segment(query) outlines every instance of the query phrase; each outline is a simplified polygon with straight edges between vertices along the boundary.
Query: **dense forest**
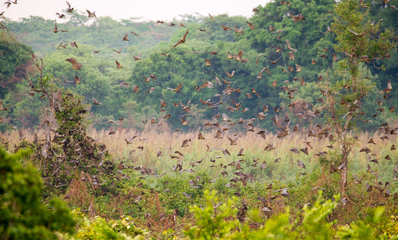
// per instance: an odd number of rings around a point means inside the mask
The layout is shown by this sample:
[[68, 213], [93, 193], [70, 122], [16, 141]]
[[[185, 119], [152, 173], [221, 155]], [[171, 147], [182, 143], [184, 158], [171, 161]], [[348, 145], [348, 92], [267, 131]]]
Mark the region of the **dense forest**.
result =
[[[303, 6], [301, 2], [291, 2], [289, 6], [278, 3], [259, 6], [251, 19], [240, 17], [230, 17], [226, 15], [214, 16], [214, 21], [208, 17], [184, 15], [181, 22], [185, 27], [179, 27], [179, 22], [174, 22], [175, 26], [150, 22], [139, 22], [133, 19], [116, 21], [108, 17], [88, 21], [86, 16], [82, 12], [74, 11], [63, 24], [58, 23], [58, 29], [65, 29], [69, 31], [51, 34], [54, 28], [54, 21], [32, 16], [19, 22], [5, 21], [15, 37], [9, 40], [3, 33], [3, 44], [13, 43], [14, 47], [4, 50], [19, 52], [0, 59], [2, 67], [0, 96], [5, 105], [9, 105], [11, 110], [4, 115], [12, 125], [24, 128], [32, 128], [38, 125], [40, 113], [33, 106], [44, 104], [37, 98], [24, 97], [23, 88], [27, 83], [22, 76], [18, 76], [16, 68], [34, 68], [28, 70], [35, 72], [34, 67], [29, 66], [30, 53], [34, 52], [38, 58], [43, 58], [45, 72], [60, 80], [59, 85], [65, 87], [82, 96], [90, 103], [93, 97], [103, 104], [92, 108], [94, 128], [102, 128], [107, 120], [123, 117], [128, 118], [124, 127], [140, 129], [144, 127], [141, 121], [152, 117], [159, 118], [163, 114], [158, 112], [159, 98], [169, 103], [168, 112], [172, 116], [168, 123], [175, 129], [180, 128], [180, 117], [185, 112], [172, 107], [171, 103], [186, 103], [191, 100], [193, 107], [191, 124], [182, 127], [183, 130], [195, 129], [202, 126], [202, 119], [210, 119], [219, 112], [227, 114], [228, 110], [206, 108], [199, 100], [220, 101], [228, 106], [232, 106], [231, 100], [242, 103], [251, 110], [244, 113], [236, 112], [230, 115], [234, 119], [256, 117], [256, 113], [261, 112], [263, 106], [283, 108], [283, 112], [289, 113], [286, 106], [293, 102], [305, 101], [310, 105], [316, 105], [320, 94], [313, 91], [312, 83], [328, 68], [334, 72], [336, 63], [332, 60], [336, 36], [326, 28], [333, 22], [333, 14], [326, 11], [333, 8], [334, 1], [323, 1]], [[384, 88], [388, 80], [396, 81], [398, 56], [393, 54], [389, 59], [376, 60], [366, 64], [370, 71], [362, 74], [372, 76], [376, 85], [372, 95], [368, 96], [363, 107], [366, 113], [363, 120], [371, 119], [375, 112], [375, 99], [381, 102], [382, 96], [377, 92]], [[383, 27], [397, 32], [398, 28], [396, 9], [381, 9], [382, 4], [371, 2], [370, 20], [383, 19]], [[281, 84], [286, 80], [291, 82], [302, 78], [309, 84], [292, 99], [287, 98], [270, 86], [274, 80]], [[230, 87], [239, 87], [242, 92], [216, 99], [215, 94], [221, 94], [226, 84], [217, 84], [215, 78], [228, 80], [227, 72], [236, 71]], [[266, 60], [277, 60], [281, 54], [275, 48], [286, 49], [286, 40], [298, 51], [293, 62], [285, 53], [276, 65]], [[387, 119], [394, 118], [395, 114], [386, 114], [367, 124], [358, 123], [362, 129], [374, 130]], [[292, 13], [311, 14], [309, 19], [296, 24], [285, 15], [288, 10]], [[73, 57], [83, 64], [81, 71], [70, 71], [70, 64], [64, 60]], [[244, 50], [243, 58], [247, 58], [249, 62], [243, 63], [227, 58], [227, 52], [235, 54]], [[190, 29], [187, 43], [177, 48], [169, 48], [185, 33], [186, 29]], [[216, 82], [215, 88], [192, 91], [195, 86], [200, 86], [208, 81]], [[297, 63], [303, 71], [282, 72], [280, 66], [292, 66], [294, 69]], [[183, 82], [184, 88], [178, 95], [170, 91], [165, 91], [166, 87], [174, 88]], [[395, 104], [397, 94], [392, 92], [389, 101], [382, 107], [387, 109]], [[140, 87], [140, 91], [132, 95], [131, 88], [122, 87], [123, 82]], [[261, 97], [248, 99], [245, 95], [253, 87]], [[224, 31], [221, 25], [240, 28], [243, 34], [228, 30]], [[273, 128], [272, 123], [269, 119], [259, 123], [261, 127]], [[80, 84], [66, 83], [64, 79], [73, 80], [76, 76], [81, 78]], [[257, 78], [262, 68], [268, 68], [272, 75], [264, 72], [262, 79]], [[153, 74], [157, 78], [145, 83], [144, 78]], [[126, 33], [130, 34], [128, 42], [121, 40]], [[115, 59], [124, 67], [116, 70]], [[204, 61], [207, 57], [213, 65], [205, 66]], [[247, 20], [255, 25], [255, 30], [248, 27]], [[79, 48], [71, 47], [70, 42], [76, 42]], [[141, 60], [135, 61], [133, 57], [141, 54]], [[151, 95], [145, 92], [153, 87]], [[209, 56], [213, 50], [219, 54]], [[339, 58], [345, 57], [340, 53], [336, 53]], [[170, 58], [161, 54], [163, 53], [170, 54]], [[271, 32], [269, 26], [277, 29]], [[6, 131], [6, 127], [2, 125], [1, 130]], [[121, 50], [119, 54], [112, 50]], [[129, 33], [134, 31], [138, 36]], [[312, 65], [312, 59], [317, 63]], [[327, 55], [325, 59], [320, 55]]]
[[[398, 0], [368, 1], [294, 0], [289, 2], [277, 1], [254, 7], [252, 17], [220, 15], [181, 15], [178, 21], [162, 22], [142, 21], [133, 18], [118, 20], [75, 9], [68, 3], [56, 21], [34, 16], [15, 21], [0, 16], [0, 239], [398, 239], [398, 164], [396, 151], [398, 126], [396, 109], [398, 77]], [[5, 5], [22, 4], [15, 1], [7, 1]]]

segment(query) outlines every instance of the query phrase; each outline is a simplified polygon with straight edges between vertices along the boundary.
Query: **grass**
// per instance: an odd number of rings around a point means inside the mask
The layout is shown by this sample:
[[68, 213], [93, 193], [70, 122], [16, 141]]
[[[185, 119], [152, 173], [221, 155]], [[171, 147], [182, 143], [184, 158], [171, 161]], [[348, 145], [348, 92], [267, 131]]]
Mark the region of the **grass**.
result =
[[[243, 173], [252, 173], [257, 179], [274, 180], [285, 182], [293, 181], [299, 173], [307, 173], [321, 166], [319, 157], [313, 155], [322, 151], [327, 151], [326, 160], [336, 161], [335, 166], [339, 162], [336, 154], [338, 146], [336, 142], [332, 144], [334, 149], [326, 148], [331, 143], [326, 139], [320, 139], [306, 136], [304, 132], [295, 132], [282, 139], [278, 139], [275, 134], [267, 134], [266, 140], [256, 134], [260, 129], [251, 132], [225, 131], [222, 139], [215, 139], [216, 131], [213, 127], [202, 132], [206, 140], [197, 140], [199, 131], [181, 132], [161, 131], [148, 127], [142, 133], [126, 129], [117, 129], [116, 134], [110, 135], [108, 130], [102, 130], [98, 131], [94, 129], [89, 132], [90, 136], [104, 144], [117, 161], [123, 161], [126, 166], [139, 166], [153, 169], [155, 173], [160, 174], [170, 171], [176, 164], [181, 163], [185, 170], [191, 169], [197, 172], [205, 172], [213, 178], [219, 177], [222, 171], [227, 171], [230, 177], [236, 170], [235, 166], [229, 166], [225, 169], [220, 167], [220, 164], [227, 165], [234, 161], [245, 160], [241, 164]], [[358, 135], [358, 139], [353, 147], [349, 157], [349, 172], [359, 174], [367, 170], [367, 163], [380, 177], [379, 181], [393, 181], [393, 172], [396, 162], [397, 152], [390, 150], [392, 144], [398, 145], [396, 135], [389, 136], [390, 140], [380, 140], [381, 135], [377, 133], [371, 134], [367, 132]], [[358, 151], [365, 146], [371, 149], [372, 153], [377, 155], [371, 158], [378, 159], [379, 165], [368, 161], [368, 155]], [[18, 143], [19, 137], [17, 130], [0, 136], [4, 139], [11, 140], [10, 144]], [[227, 136], [232, 136], [234, 132], [240, 135], [236, 145], [231, 146]], [[297, 154], [289, 150], [294, 147], [300, 148], [307, 147], [309, 152], [308, 156], [301, 152]], [[23, 131], [28, 141], [33, 141], [33, 132]], [[265, 147], [272, 142], [277, 149], [270, 151], [264, 151]], [[306, 170], [297, 166], [297, 159], [304, 162]], [[124, 139], [129, 139], [137, 134], [131, 145], [126, 143]], [[40, 139], [44, 139], [44, 131], [36, 131]], [[182, 141], [191, 139], [187, 147], [182, 147]], [[253, 159], [259, 159], [257, 168], [252, 166]], [[377, 144], [366, 144], [371, 136]], [[267, 168], [261, 171], [260, 166], [264, 160]], [[223, 154], [222, 149], [226, 149], [230, 152], [231, 156]], [[202, 160], [202, 163], [193, 167], [191, 163]], [[311, 141], [312, 150], [303, 142]], [[236, 156], [242, 147], [244, 156]], [[178, 156], [175, 151], [181, 152], [185, 157]], [[206, 144], [213, 150], [208, 152]], [[158, 151], [162, 151], [162, 155], [157, 157]], [[388, 154], [392, 160], [384, 159]], [[181, 157], [172, 159], [170, 155]], [[142, 150], [138, 149], [139, 145], [145, 148]], [[274, 162], [276, 158], [280, 158], [279, 162]], [[210, 163], [210, 158], [216, 161]], [[209, 167], [213, 165], [218, 167]]]

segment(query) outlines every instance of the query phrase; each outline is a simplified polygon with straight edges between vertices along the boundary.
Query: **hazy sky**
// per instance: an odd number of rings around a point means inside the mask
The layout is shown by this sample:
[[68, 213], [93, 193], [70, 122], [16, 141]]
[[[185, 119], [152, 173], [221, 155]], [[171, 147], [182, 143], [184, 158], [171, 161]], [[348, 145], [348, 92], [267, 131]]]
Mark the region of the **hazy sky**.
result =
[[[230, 15], [239, 15], [248, 17], [252, 15], [252, 8], [260, 5], [264, 5], [270, 0], [177, 0], [78, 0], [69, 0], [68, 2], [76, 9], [83, 11], [87, 9], [91, 11], [96, 11], [97, 17], [105, 16], [109, 16], [115, 19], [128, 19], [132, 17], [141, 17], [145, 20], [160, 20], [169, 21], [181, 14], [193, 14], [196, 12], [207, 16], [208, 14], [215, 15], [226, 13]], [[26, 18], [31, 15], [38, 16], [48, 19], [55, 19], [55, 13], [67, 8], [66, 0], [18, 0], [18, 4], [12, 4], [7, 10], [6, 5], [0, 4], [0, 12], [5, 11], [4, 16], [13, 20], [17, 20], [20, 18]]]

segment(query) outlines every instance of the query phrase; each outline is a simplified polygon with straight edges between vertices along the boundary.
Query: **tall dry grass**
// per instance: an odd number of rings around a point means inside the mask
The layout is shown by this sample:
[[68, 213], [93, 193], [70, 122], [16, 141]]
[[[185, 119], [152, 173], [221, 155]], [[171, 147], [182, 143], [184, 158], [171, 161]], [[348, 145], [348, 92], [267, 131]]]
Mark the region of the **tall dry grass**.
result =
[[[331, 143], [326, 139], [320, 139], [306, 136], [303, 132], [297, 132], [279, 140], [275, 134], [267, 134], [265, 141], [257, 132], [235, 132], [240, 135], [236, 145], [231, 146], [227, 136], [232, 137], [233, 133], [228, 131], [224, 132], [223, 140], [214, 138], [217, 130], [203, 131], [205, 140], [198, 140], [198, 131], [182, 132], [161, 131], [152, 129], [147, 129], [142, 132], [118, 128], [115, 135], [109, 135], [107, 130], [90, 130], [88, 134], [99, 142], [104, 143], [117, 161], [122, 161], [129, 166], [141, 166], [152, 169], [159, 174], [170, 171], [176, 163], [181, 163], [185, 170], [192, 169], [197, 172], [204, 171], [213, 177], [219, 176], [222, 171], [226, 171], [231, 175], [236, 171], [235, 167], [221, 168], [220, 164], [226, 165], [241, 158], [246, 161], [241, 164], [245, 173], [249, 172], [260, 178], [287, 181], [293, 180], [299, 172], [306, 173], [319, 167], [319, 157], [313, 155], [323, 150], [329, 152], [327, 159], [331, 160], [332, 154], [338, 147], [337, 143], [333, 144], [334, 149], [326, 148]], [[396, 136], [389, 136], [389, 140], [380, 140], [381, 135], [377, 133], [371, 134], [366, 132], [358, 135], [358, 140], [352, 148], [352, 152], [349, 156], [350, 160], [349, 171], [356, 173], [367, 170], [368, 163], [384, 181], [391, 181], [397, 156], [396, 151], [390, 150], [392, 144], [398, 145]], [[0, 136], [4, 139], [11, 140], [10, 145], [14, 145], [20, 140], [17, 130]], [[368, 154], [358, 152], [364, 146], [369, 147], [376, 156], [372, 157], [379, 160], [379, 164], [368, 162]], [[309, 152], [308, 156], [303, 153], [297, 154], [289, 150], [294, 147], [308, 147]], [[23, 131], [27, 141], [33, 141], [33, 131]], [[272, 151], [264, 151], [264, 147], [273, 142], [276, 149]], [[307, 169], [300, 168], [295, 164], [298, 160], [303, 161]], [[181, 152], [184, 156], [173, 160], [169, 155], [178, 156], [175, 151]], [[259, 165], [265, 160], [267, 168], [261, 172]], [[137, 135], [132, 144], [127, 144], [125, 139], [129, 139]], [[44, 138], [45, 132], [41, 130], [36, 132], [40, 138]], [[182, 141], [191, 139], [187, 147], [182, 147]], [[201, 164], [193, 167], [190, 163], [199, 161], [204, 158]], [[370, 137], [374, 138], [376, 145], [367, 144]], [[222, 149], [228, 149], [232, 156], [222, 154]], [[258, 159], [258, 166], [253, 168], [253, 158]], [[236, 156], [242, 147], [244, 151], [244, 156]], [[310, 149], [304, 142], [308, 140], [314, 149]], [[385, 155], [390, 155], [392, 160], [385, 160]], [[207, 144], [213, 151], [207, 152]], [[273, 162], [278, 158], [282, 158], [277, 163]], [[159, 151], [163, 152], [161, 156], [157, 157]], [[138, 147], [144, 147], [142, 152]], [[215, 163], [209, 161], [215, 159]], [[209, 167], [213, 165], [218, 167]]]

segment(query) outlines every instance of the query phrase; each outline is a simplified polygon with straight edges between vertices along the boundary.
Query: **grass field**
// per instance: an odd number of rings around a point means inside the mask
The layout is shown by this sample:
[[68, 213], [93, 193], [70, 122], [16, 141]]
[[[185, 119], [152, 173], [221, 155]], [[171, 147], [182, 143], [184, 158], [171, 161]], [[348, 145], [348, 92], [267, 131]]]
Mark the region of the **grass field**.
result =
[[[109, 135], [107, 130], [94, 130], [89, 131], [89, 136], [104, 144], [116, 160], [124, 162], [126, 166], [140, 166], [153, 169], [158, 175], [169, 171], [180, 162], [185, 170], [191, 169], [197, 172], [204, 171], [214, 178], [218, 177], [224, 169], [230, 175], [237, 170], [234, 166], [230, 166], [225, 169], [220, 167], [220, 164], [227, 165], [232, 162], [242, 159], [246, 161], [241, 163], [243, 173], [252, 173], [257, 179], [262, 178], [266, 180], [278, 180], [285, 182], [295, 179], [298, 173], [307, 173], [320, 166], [320, 158], [314, 154], [323, 151], [329, 152], [325, 159], [335, 161], [338, 166], [338, 157], [333, 153], [338, 147], [337, 142], [332, 143], [333, 149], [325, 147], [331, 144], [327, 139], [320, 139], [306, 136], [303, 132], [295, 132], [282, 139], [278, 139], [275, 134], [267, 134], [266, 140], [256, 133], [261, 129], [257, 129], [253, 132], [237, 132], [240, 136], [237, 141], [237, 145], [231, 146], [227, 137], [234, 134], [226, 132], [222, 139], [215, 139], [216, 130], [201, 131], [206, 140], [198, 140], [198, 131], [185, 132], [157, 131], [153, 129], [147, 129], [141, 133], [126, 129], [118, 129], [115, 134]], [[349, 171], [353, 173], [359, 173], [367, 170], [367, 163], [380, 177], [380, 181], [393, 181], [393, 170], [396, 164], [397, 152], [389, 150], [393, 144], [398, 145], [396, 135], [389, 136], [389, 140], [380, 140], [381, 135], [377, 133], [371, 134], [366, 132], [358, 135], [358, 139], [353, 147], [349, 157]], [[2, 136], [2, 138], [11, 140], [11, 144], [15, 144], [20, 139], [17, 130]], [[360, 153], [359, 150], [366, 146], [371, 149], [373, 154], [372, 159], [378, 159], [378, 164], [369, 161], [367, 153]], [[301, 152], [297, 154], [289, 150], [295, 147], [299, 148], [308, 147], [308, 156]], [[33, 141], [33, 133], [25, 130], [24, 134], [28, 141]], [[274, 144], [275, 149], [271, 151], [264, 151], [265, 147], [270, 143]], [[297, 159], [304, 162], [306, 170], [297, 166]], [[187, 147], [182, 147], [182, 141], [191, 139]], [[37, 131], [39, 138], [44, 138], [44, 131]], [[124, 139], [129, 139], [138, 136], [128, 145]], [[253, 158], [259, 160], [256, 167], [252, 166]], [[366, 144], [372, 136], [376, 144]], [[193, 167], [192, 163], [204, 158], [202, 162]], [[227, 149], [231, 155], [224, 155], [222, 149]], [[260, 166], [265, 160], [266, 166], [261, 172]], [[243, 156], [236, 156], [243, 147]], [[312, 150], [305, 142], [311, 142]], [[384, 159], [388, 154], [392, 160]], [[213, 150], [207, 152], [207, 145]], [[161, 156], [157, 157], [158, 151], [162, 152]], [[180, 157], [171, 159], [170, 155]], [[174, 152], [179, 151], [184, 157]], [[142, 145], [143, 150], [138, 149]], [[273, 162], [279, 158], [279, 162]]]

